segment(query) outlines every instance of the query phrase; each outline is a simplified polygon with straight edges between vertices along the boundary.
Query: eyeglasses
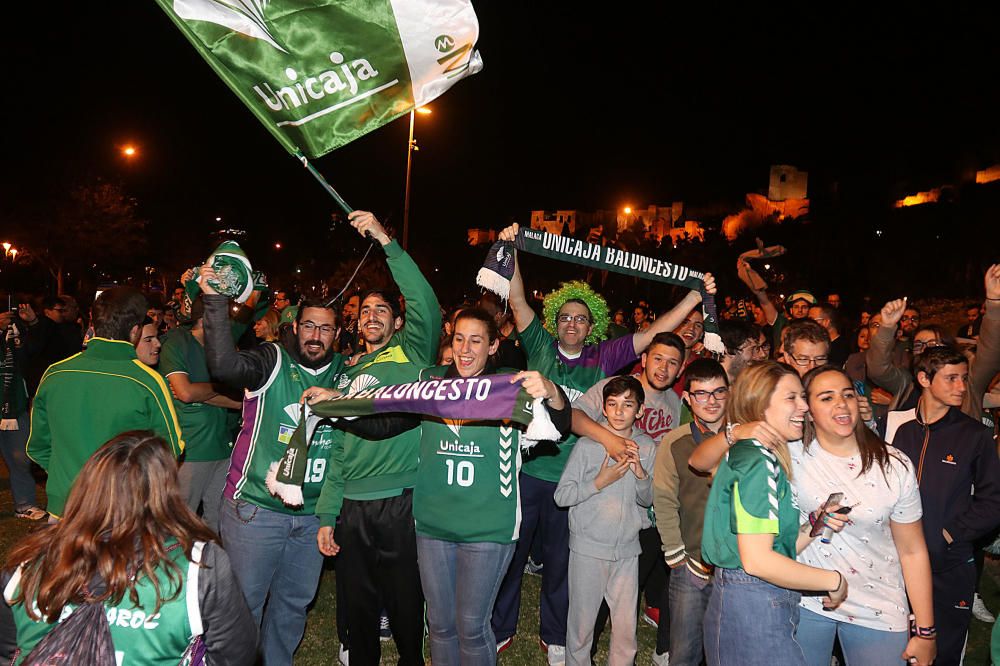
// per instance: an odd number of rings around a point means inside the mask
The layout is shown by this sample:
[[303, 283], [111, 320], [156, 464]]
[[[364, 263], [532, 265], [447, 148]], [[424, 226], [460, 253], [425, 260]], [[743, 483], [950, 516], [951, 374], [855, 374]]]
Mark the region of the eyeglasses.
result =
[[916, 354], [920, 353], [927, 349], [937, 347], [944, 346], [943, 342], [939, 340], [932, 340], [927, 342], [915, 341], [913, 344], [913, 352]]
[[810, 357], [798, 356], [793, 356], [789, 355], [795, 365], [802, 367], [812, 364], [817, 366], [826, 364], [828, 360], [827, 356]]
[[720, 387], [712, 391], [699, 390], [693, 391], [689, 391], [689, 395], [699, 404], [704, 404], [708, 402], [710, 398], [716, 401], [720, 401], [727, 398], [729, 393], [729, 387]]
[[737, 349], [737, 352], [741, 353], [744, 352], [750, 352], [751, 355], [755, 355], [761, 351], [762, 347], [761, 345], [754, 343], [747, 343]]
[[322, 335], [332, 335], [335, 329], [332, 325], [325, 324], [323, 325], [318, 325], [310, 321], [308, 321], [299, 323], [299, 328], [308, 334], [309, 334], [318, 329]]
[[557, 316], [557, 321], [560, 323], [567, 323], [574, 322], [578, 324], [590, 323], [590, 318], [585, 315], [570, 315], [565, 314]]
[[919, 315], [913, 316], [907, 316], [905, 315], [901, 317], [901, 321], [919, 322], [920, 321], [920, 317]]

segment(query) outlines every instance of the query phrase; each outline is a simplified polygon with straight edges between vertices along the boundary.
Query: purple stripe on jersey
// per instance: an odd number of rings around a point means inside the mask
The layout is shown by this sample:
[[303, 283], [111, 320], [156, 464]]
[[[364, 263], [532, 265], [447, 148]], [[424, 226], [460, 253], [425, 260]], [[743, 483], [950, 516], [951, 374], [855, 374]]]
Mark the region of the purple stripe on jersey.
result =
[[243, 425], [235, 443], [231, 458], [231, 463], [227, 476], [224, 497], [228, 499], [233, 499], [238, 485], [243, 478], [243, 471], [248, 459], [251, 443], [256, 423], [257, 410], [259, 405], [260, 395], [252, 398], [245, 397], [242, 411]]

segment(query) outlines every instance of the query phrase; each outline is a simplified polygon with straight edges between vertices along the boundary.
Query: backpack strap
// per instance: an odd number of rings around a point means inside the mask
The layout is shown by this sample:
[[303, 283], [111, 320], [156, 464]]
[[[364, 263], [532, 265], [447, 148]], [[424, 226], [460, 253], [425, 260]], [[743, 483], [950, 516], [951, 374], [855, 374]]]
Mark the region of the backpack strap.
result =
[[200, 565], [206, 543], [202, 541], [195, 541], [192, 547], [191, 559], [189, 563], [186, 587], [186, 602], [191, 632], [191, 635], [196, 637], [202, 635], [204, 631], [203, 626], [199, 600], [199, 578], [202, 567]]
[[4, 599], [10, 606], [19, 586], [22, 574], [23, 565], [19, 565], [13, 573], [6, 587], [4, 588], [3, 593]]

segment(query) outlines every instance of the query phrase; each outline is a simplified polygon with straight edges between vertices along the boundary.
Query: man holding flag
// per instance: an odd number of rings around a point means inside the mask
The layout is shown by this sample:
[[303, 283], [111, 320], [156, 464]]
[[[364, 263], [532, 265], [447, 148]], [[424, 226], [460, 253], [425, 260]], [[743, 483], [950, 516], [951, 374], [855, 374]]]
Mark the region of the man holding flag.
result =
[[[402, 666], [423, 664], [423, 596], [420, 584], [411, 497], [416, 479], [420, 439], [420, 430], [413, 430], [381, 440], [348, 433], [336, 433], [327, 477], [315, 509], [322, 526], [318, 533], [319, 550], [331, 556], [338, 551], [338, 589], [338, 604], [346, 604], [349, 618], [350, 659], [354, 666], [375, 666], [380, 662], [379, 611], [386, 610]], [[367, 212], [351, 222], [361, 234], [369, 233], [384, 249], [390, 271], [406, 302], [405, 327], [398, 292], [388, 288], [373, 289], [362, 295], [358, 328], [365, 344], [362, 353], [341, 377], [336, 388], [350, 395], [384, 386], [419, 380], [421, 370], [435, 364], [441, 323], [440, 308], [435, 293], [410, 256], [388, 235], [374, 216]], [[313, 388], [311, 398], [330, 398]]]

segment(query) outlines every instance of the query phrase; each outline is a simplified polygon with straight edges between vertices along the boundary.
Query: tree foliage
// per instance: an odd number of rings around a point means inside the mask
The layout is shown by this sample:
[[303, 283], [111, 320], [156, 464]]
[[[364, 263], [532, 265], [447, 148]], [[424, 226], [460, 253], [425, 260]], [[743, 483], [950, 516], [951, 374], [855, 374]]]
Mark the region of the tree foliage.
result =
[[41, 204], [29, 215], [18, 236], [19, 244], [25, 248], [33, 259], [44, 265], [56, 282], [59, 293], [63, 292], [63, 282], [67, 273], [83, 274], [97, 270], [110, 272], [131, 269], [142, 264], [146, 257], [146, 222], [138, 214], [136, 201], [125, 193], [119, 184], [99, 179], [77, 185]]

